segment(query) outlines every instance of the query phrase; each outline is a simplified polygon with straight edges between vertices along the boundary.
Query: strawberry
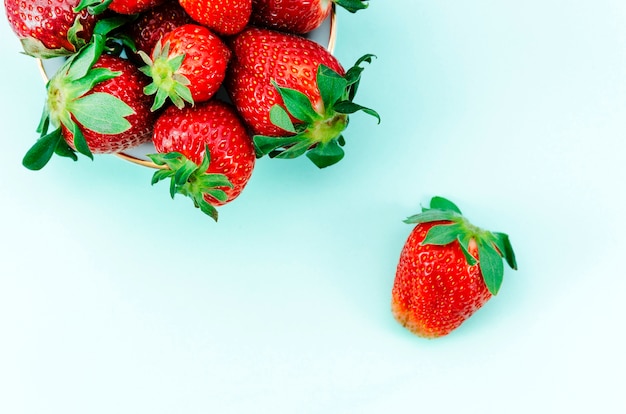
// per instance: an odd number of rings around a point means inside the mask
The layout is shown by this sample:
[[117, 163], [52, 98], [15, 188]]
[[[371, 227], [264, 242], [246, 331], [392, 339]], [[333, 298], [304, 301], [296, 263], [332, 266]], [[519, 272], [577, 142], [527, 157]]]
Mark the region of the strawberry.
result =
[[280, 158], [295, 158], [305, 153], [320, 168], [334, 164], [343, 158], [343, 131], [348, 126], [348, 115], [360, 110], [381, 120], [376, 111], [353, 103], [363, 68], [359, 65], [364, 62], [371, 62], [373, 55], [365, 55], [347, 72], [333, 55], [314, 41], [299, 36], [262, 28], [249, 28], [235, 37], [231, 44], [233, 58], [228, 71], [225, 85], [231, 99], [255, 135], [254, 140], [259, 157], [267, 154]]
[[248, 23], [252, 10], [252, 0], [179, 0], [181, 5], [191, 17], [195, 21], [222, 35], [232, 35], [240, 32]]
[[152, 78], [153, 82], [144, 90], [147, 95], [155, 95], [153, 110], [160, 108], [168, 98], [179, 108], [183, 108], [185, 100], [190, 103], [206, 101], [212, 97], [220, 87], [224, 79], [231, 52], [218, 36], [205, 27], [194, 24], [186, 24], [173, 30], [163, 37], [155, 46], [150, 57], [144, 52], [138, 52], [147, 65], [141, 69], [146, 74]]
[[307, 33], [319, 27], [322, 23], [330, 14], [333, 8], [334, 4], [340, 5], [352, 13], [368, 7], [368, 2], [361, 0], [313, 0], [309, 1], [295, 0], [253, 0], [253, 7], [250, 20], [253, 24], [273, 29], [295, 33]]
[[255, 164], [255, 151], [245, 126], [234, 108], [230, 104], [214, 99], [209, 101], [180, 109], [170, 105], [159, 117], [155, 126], [153, 142], [158, 153], [148, 155], [158, 165], [167, 167], [154, 173], [152, 184], [167, 179], [171, 179], [170, 192], [172, 199], [177, 193], [189, 196], [194, 201], [194, 205], [217, 221], [217, 211], [215, 207], [230, 202], [240, 194], [250, 178]]
[[38, 58], [46, 58], [69, 55], [74, 53], [89, 42], [97, 18], [86, 11], [75, 12], [74, 8], [80, 0], [58, 0], [54, 2], [47, 0], [4, 0], [5, 10], [10, 27], [20, 39], [25, 53]]
[[157, 42], [167, 33], [178, 27], [193, 22], [189, 16], [179, 4], [177, 0], [169, 0], [161, 5], [153, 8], [139, 15], [137, 19], [125, 28], [125, 32], [133, 41], [137, 50], [143, 51], [146, 53], [151, 53]]
[[[28, 168], [35, 170], [43, 168], [54, 153], [77, 160], [76, 151], [92, 158], [94, 153], [112, 153], [119, 152], [143, 142], [149, 141], [155, 116], [150, 110], [150, 99], [142, 93], [148, 80], [139, 70], [127, 60], [116, 56], [102, 54], [104, 40], [100, 37], [100, 41], [90, 44], [66, 61], [64, 65], [50, 80], [47, 85], [47, 100], [39, 130], [41, 137], [26, 154], [22, 163]], [[50, 125], [55, 127], [54, 132], [47, 133]]]
[[458, 207], [453, 203], [441, 197], [433, 197], [428, 208], [423, 208], [421, 213], [410, 217], [404, 222], [415, 225], [401, 253], [392, 292], [392, 311], [397, 321], [417, 335], [428, 338], [440, 337], [448, 334], [459, 326], [499, 291], [503, 277], [503, 257], [511, 268], [517, 269], [516, 259], [508, 236], [504, 233], [490, 232], [476, 227], [463, 217]]

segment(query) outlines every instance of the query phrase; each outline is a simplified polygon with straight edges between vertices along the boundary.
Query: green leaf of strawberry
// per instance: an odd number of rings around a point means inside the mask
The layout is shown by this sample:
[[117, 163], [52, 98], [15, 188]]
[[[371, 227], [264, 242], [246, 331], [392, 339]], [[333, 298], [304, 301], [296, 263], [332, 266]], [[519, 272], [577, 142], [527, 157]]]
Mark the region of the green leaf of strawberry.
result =
[[367, 1], [359, 0], [333, 0], [336, 4], [342, 7], [348, 11], [352, 13], [354, 13], [358, 11], [358, 10], [362, 10], [367, 8], [369, 4]]
[[228, 199], [226, 192], [220, 188], [232, 188], [233, 185], [224, 174], [206, 172], [210, 164], [210, 150], [206, 145], [202, 163], [198, 165], [180, 153], [176, 152], [150, 154], [148, 155], [155, 164], [166, 168], [155, 172], [152, 179], [152, 185], [164, 180], [170, 179], [170, 194], [173, 199], [177, 193], [191, 198], [197, 208], [217, 221], [218, 217], [217, 209], [204, 198], [206, 194], [223, 203]]

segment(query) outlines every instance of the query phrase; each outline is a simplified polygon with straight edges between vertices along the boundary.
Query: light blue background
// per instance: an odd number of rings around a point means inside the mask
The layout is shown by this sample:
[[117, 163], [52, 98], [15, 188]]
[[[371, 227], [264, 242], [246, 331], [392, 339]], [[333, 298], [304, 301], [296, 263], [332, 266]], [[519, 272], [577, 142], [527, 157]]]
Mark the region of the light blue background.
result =
[[[624, 183], [626, 176], [626, 3], [621, 0], [567, 0], [374, 1], [367, 11], [353, 15], [340, 11], [336, 55], [347, 66], [368, 51], [379, 58], [366, 69], [357, 102], [378, 109], [384, 121], [378, 126], [366, 115], [355, 115], [346, 134], [348, 156], [336, 166], [320, 171], [305, 159], [288, 162], [262, 159], [241, 198], [222, 208], [218, 225], [192, 208], [188, 199], [169, 200], [166, 184], [150, 187], [151, 171], [110, 156], [74, 163], [58, 158], [36, 174], [21, 167], [21, 158], [32, 142], [45, 92], [34, 60], [23, 55], [4, 18], [0, 23], [0, 43], [3, 54], [0, 109], [3, 157], [0, 269], [0, 412], [8, 414], [253, 413], [381, 413], [396, 410], [479, 413], [626, 412], [624, 389], [625, 244]], [[506, 272], [501, 293], [449, 337], [431, 341], [414, 337], [394, 321], [389, 310], [390, 293], [399, 252], [411, 228], [400, 221], [415, 212], [435, 194], [452, 198], [475, 224], [510, 234], [521, 269]]]

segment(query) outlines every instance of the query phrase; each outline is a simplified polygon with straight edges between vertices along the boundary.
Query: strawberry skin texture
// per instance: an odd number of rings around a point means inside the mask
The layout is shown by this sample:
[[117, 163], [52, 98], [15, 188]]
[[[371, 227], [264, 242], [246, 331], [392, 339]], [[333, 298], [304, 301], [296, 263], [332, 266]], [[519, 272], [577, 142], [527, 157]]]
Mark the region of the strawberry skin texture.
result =
[[323, 112], [323, 103], [317, 86], [316, 73], [320, 64], [326, 65], [341, 75], [345, 75], [345, 70], [337, 59], [319, 44], [299, 36], [261, 28], [249, 28], [238, 35], [231, 44], [233, 55], [226, 79], [226, 88], [233, 102], [255, 135], [285, 136], [290, 134], [273, 124], [269, 116], [272, 105], [284, 103], [282, 99], [271, 82], [275, 81], [279, 86], [295, 89], [307, 95], [316, 111]]
[[137, 49], [149, 53], [152, 51], [158, 40], [171, 31], [178, 27], [193, 22], [189, 16], [179, 4], [176, 0], [172, 0], [153, 8], [141, 14], [125, 31], [135, 43]]
[[249, 21], [252, 10], [252, 0], [179, 0], [180, 4], [191, 17], [195, 21], [208, 27], [219, 34], [226, 35], [233, 35], [242, 31]]
[[251, 17], [251, 22], [256, 25], [294, 33], [306, 33], [318, 28], [331, 12], [333, 3], [331, 0], [313, 0], [304, 2], [300, 0], [253, 0], [253, 11]]
[[[80, 29], [76, 36], [84, 41], [89, 41], [97, 18], [92, 16], [85, 10], [77, 14], [73, 10], [78, 4], [80, 0], [63, 0], [52, 2], [48, 0], [33, 0], [29, 1], [19, 0], [4, 0], [5, 9], [9, 25], [17, 36], [24, 41], [34, 40], [42, 43], [45, 48], [57, 55], [76, 53], [77, 47], [68, 37], [71, 28], [78, 18]], [[37, 57], [49, 57], [41, 54], [41, 51], [32, 51], [26, 50], [26, 52]]]
[[[136, 112], [126, 118], [132, 126], [128, 130], [119, 134], [101, 134], [82, 127], [81, 128], [90, 149], [93, 153], [117, 153], [150, 140], [156, 115], [150, 111], [151, 99], [143, 94], [143, 89], [148, 82], [147, 78], [132, 64], [128, 60], [114, 56], [103, 54], [93, 66], [95, 68], [107, 68], [115, 72], [122, 72], [118, 77], [96, 84], [88, 94], [99, 92], [107, 93], [120, 99], [132, 108]], [[64, 125], [62, 130], [63, 138], [73, 148], [73, 135]]]
[[218, 91], [225, 77], [227, 67], [231, 54], [230, 50], [220, 38], [205, 27], [195, 24], [186, 24], [175, 29], [162, 38], [163, 45], [169, 43], [169, 59], [178, 56], [185, 56], [181, 66], [176, 73], [187, 78], [189, 82], [188, 87], [194, 102], [200, 102], [208, 100]]
[[[460, 245], [457, 241], [445, 246], [422, 244], [428, 231], [435, 225], [446, 224], [446, 222], [434, 222], [417, 224], [411, 233], [401, 253], [392, 292], [392, 312], [397, 321], [416, 335], [427, 338], [435, 338], [449, 334], [486, 303], [492, 296], [486, 286], [478, 264], [469, 266]], [[473, 256], [477, 257], [476, 245], [470, 242], [469, 251]]]
[[219, 201], [207, 195], [203, 196], [207, 202], [215, 206], [226, 204], [236, 198], [242, 191], [251, 177], [255, 164], [256, 158], [254, 148], [245, 126], [235, 110], [231, 105], [221, 101], [214, 99], [210, 101], [179, 109], [171, 105], [160, 115], [155, 125], [153, 137], [153, 142], [157, 152], [162, 153], [179, 152], [199, 166], [205, 154], [205, 148], [209, 148], [210, 158], [210, 164], [206, 172], [224, 174], [232, 184], [233, 188], [223, 188], [227, 195], [226, 201]]
[[109, 4], [109, 9], [117, 13], [123, 14], [130, 15], [143, 12], [164, 3], [165, 0], [114, 0]]

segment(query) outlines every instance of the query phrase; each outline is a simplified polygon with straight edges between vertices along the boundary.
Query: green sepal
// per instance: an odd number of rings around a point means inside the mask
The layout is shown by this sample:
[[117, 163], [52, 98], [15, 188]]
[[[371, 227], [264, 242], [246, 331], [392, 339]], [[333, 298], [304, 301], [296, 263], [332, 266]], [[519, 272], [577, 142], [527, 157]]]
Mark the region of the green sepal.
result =
[[22, 163], [25, 168], [32, 170], [40, 170], [47, 164], [52, 157], [59, 142], [63, 140], [61, 130], [61, 128], [57, 128], [52, 132], [41, 137], [35, 143], [27, 152], [23, 158]]
[[332, 109], [331, 106], [334, 107], [335, 103], [341, 101], [345, 93], [348, 86], [348, 81], [338, 73], [325, 65], [319, 65], [316, 78], [322, 100], [327, 110]]
[[472, 239], [472, 236], [468, 234], [462, 234], [458, 236], [458, 240], [465, 258], [469, 266], [474, 266], [478, 262], [477, 258], [472, 255], [469, 250], [469, 244]]
[[410, 224], [426, 223], [430, 222], [439, 221], [453, 221], [459, 218], [458, 212], [443, 210], [430, 209], [418, 214], [409, 217], [404, 220], [405, 223]]
[[275, 104], [270, 110], [270, 119], [273, 124], [286, 131], [293, 133], [297, 132], [295, 127], [288, 113], [282, 106]]
[[356, 112], [361, 111], [376, 118], [379, 125], [381, 121], [381, 116], [374, 110], [355, 103], [350, 101], [345, 101], [337, 102], [334, 106], [334, 108], [337, 112], [345, 114], [352, 114]]
[[[66, 79], [72, 81], [80, 79], [86, 76], [94, 64], [99, 58], [104, 51], [105, 43], [105, 39], [100, 36], [94, 36], [89, 44], [83, 48], [66, 63], [67, 66], [67, 70], [61, 70], [58, 72]], [[66, 69], [65, 64], [63, 69]]]
[[359, 0], [333, 0], [336, 4], [342, 7], [351, 13], [355, 13], [360, 10], [366, 9], [369, 5], [369, 1]]
[[228, 196], [222, 188], [230, 188], [234, 186], [224, 174], [214, 173], [207, 173], [210, 163], [210, 152], [207, 145], [201, 165], [197, 165], [179, 152], [148, 154], [149, 158], [156, 164], [166, 168], [158, 170], [153, 174], [151, 182], [153, 185], [164, 180], [170, 179], [170, 195], [173, 199], [177, 193], [191, 198], [196, 207], [216, 221], [218, 217], [217, 209], [212, 204], [205, 200], [205, 194], [221, 202], [227, 202]]
[[[445, 198], [439, 196], [431, 197], [430, 206], [428, 209], [434, 209], [445, 211], [451, 211], [455, 212], [460, 215], [462, 215], [461, 209], [451, 201]], [[423, 208], [423, 210], [428, 210], [424, 208]]]
[[496, 296], [502, 284], [504, 270], [502, 258], [498, 252], [491, 243], [482, 239], [478, 239], [477, 241], [479, 261], [478, 265], [479, 265], [485, 283], [490, 293]]
[[436, 225], [430, 228], [423, 241], [423, 244], [446, 245], [451, 243], [458, 239], [463, 230], [462, 224], [458, 223], [448, 224]]
[[283, 103], [290, 114], [295, 118], [306, 123], [312, 123], [321, 118], [321, 116], [314, 110], [310, 100], [306, 95], [301, 92], [291, 88], [282, 87], [272, 80], [271, 82], [283, 99]]
[[70, 131], [72, 131], [74, 148], [75, 146], [76, 151], [88, 157], [93, 160], [93, 155], [89, 147], [82, 131], [79, 125], [75, 123], [72, 123], [71, 127], [67, 126]]
[[40, 134], [40, 137], [46, 135], [48, 131], [50, 124], [50, 117], [47, 105], [44, 105], [41, 117], [39, 123], [37, 127], [36, 132]]
[[98, 92], [86, 95], [71, 102], [69, 109], [79, 123], [84, 127], [90, 130], [103, 134], [118, 134], [126, 131], [132, 126], [126, 117], [135, 113], [131, 107], [119, 99], [107, 93]]
[[305, 154], [318, 168], [325, 168], [335, 164], [344, 158], [345, 153], [338, 140], [331, 140], [330, 142], [317, 145]]
[[58, 57], [63, 56], [70, 56], [73, 52], [63, 48], [51, 49], [46, 47], [43, 42], [35, 38], [30, 37], [19, 38], [24, 54], [35, 58], [46, 59]]
[[[284, 137], [275, 137], [260, 135], [253, 135], [253, 142], [255, 147], [255, 151], [257, 158], [273, 153], [281, 148], [288, 148], [300, 141], [301, 137], [297, 135]], [[273, 158], [278, 154], [274, 154]]]
[[517, 264], [515, 254], [511, 243], [508, 235], [503, 233], [497, 232], [493, 232], [494, 239], [494, 243], [508, 264], [512, 269], [517, 270]]

